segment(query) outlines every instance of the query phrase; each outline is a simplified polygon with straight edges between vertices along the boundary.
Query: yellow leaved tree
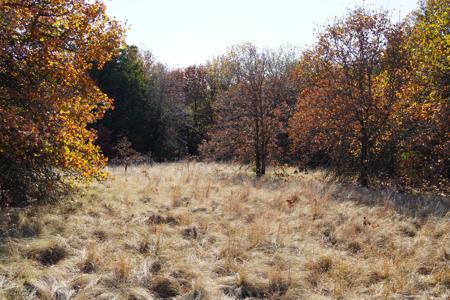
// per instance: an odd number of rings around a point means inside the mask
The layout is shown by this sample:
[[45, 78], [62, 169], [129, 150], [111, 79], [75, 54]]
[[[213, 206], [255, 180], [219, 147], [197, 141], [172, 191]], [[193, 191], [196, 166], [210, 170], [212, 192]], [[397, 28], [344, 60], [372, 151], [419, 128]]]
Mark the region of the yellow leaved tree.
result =
[[100, 91], [88, 74], [93, 62], [101, 66], [117, 53], [123, 41], [124, 30], [117, 21], [109, 18], [105, 13], [106, 7], [101, 1], [73, 0], [0, 0], [0, 205], [23, 205], [34, 201], [48, 199], [68, 181], [89, 179], [105, 177], [103, 170], [105, 160], [94, 143], [97, 134], [88, 126], [104, 115], [102, 114], [112, 106], [112, 100]]
[[409, 55], [410, 72], [401, 95], [404, 99], [404, 112], [399, 119], [399, 128], [403, 128], [404, 142], [398, 145], [402, 152], [399, 158], [400, 174], [402, 178], [406, 183], [432, 190], [436, 189], [449, 191], [450, 160], [449, 156], [450, 142], [450, 28], [450, 4], [448, 0], [427, 0], [421, 2], [420, 8], [414, 13], [407, 40], [404, 46]]

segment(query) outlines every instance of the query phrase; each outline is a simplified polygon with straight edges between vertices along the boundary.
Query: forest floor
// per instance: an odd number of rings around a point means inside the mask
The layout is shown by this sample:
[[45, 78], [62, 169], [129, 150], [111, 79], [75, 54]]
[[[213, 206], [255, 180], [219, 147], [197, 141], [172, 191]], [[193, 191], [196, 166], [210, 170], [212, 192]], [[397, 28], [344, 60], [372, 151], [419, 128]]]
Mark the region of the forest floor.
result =
[[277, 299], [448, 299], [450, 295], [450, 199], [421, 196], [407, 196], [387, 191], [372, 191], [338, 183], [322, 172], [296, 173], [293, 169], [273, 170], [262, 180], [256, 182], [249, 169], [235, 165], [185, 162], [128, 168], [126, 175], [123, 167], [110, 168], [111, 179], [84, 187], [68, 199], [57, 204], [14, 210], [2, 214], [0, 220], [0, 299], [155, 299], [164, 298], [187, 299], [235, 299], [254, 298]]

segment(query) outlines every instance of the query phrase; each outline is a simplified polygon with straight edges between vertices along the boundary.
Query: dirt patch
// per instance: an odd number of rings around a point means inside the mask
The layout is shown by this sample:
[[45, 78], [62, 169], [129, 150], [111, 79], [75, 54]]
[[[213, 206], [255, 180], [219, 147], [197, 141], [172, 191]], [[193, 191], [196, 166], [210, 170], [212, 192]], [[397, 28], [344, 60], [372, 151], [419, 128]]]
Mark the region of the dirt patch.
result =
[[424, 266], [417, 268], [417, 272], [422, 275], [430, 275], [432, 272], [432, 268]]
[[67, 254], [66, 250], [62, 247], [58, 245], [52, 245], [52, 246], [44, 248], [32, 250], [28, 255], [28, 258], [30, 258], [37, 261], [43, 265], [45, 266], [49, 266], [54, 265], [65, 258]]
[[179, 223], [179, 219], [172, 216], [169, 215], [167, 216], [157, 214], [153, 214], [148, 217], [147, 222], [149, 224], [163, 224], [178, 225]]
[[107, 239], [107, 235], [105, 231], [99, 230], [95, 231], [94, 230], [93, 234], [96, 238], [98, 240], [102, 242], [106, 240]]
[[359, 242], [353, 241], [348, 244], [348, 249], [351, 253], [355, 254], [361, 251], [362, 248]]
[[181, 234], [184, 238], [189, 239], [197, 239], [198, 235], [198, 232], [196, 227], [195, 226], [193, 227], [189, 227], [182, 230]]
[[158, 276], [151, 278], [149, 285], [149, 290], [150, 290], [158, 296], [162, 298], [167, 298], [174, 297], [180, 294], [179, 289], [180, 287], [178, 283], [175, 279], [168, 277]]
[[242, 285], [224, 288], [223, 291], [225, 295], [237, 298], [238, 299], [255, 298], [262, 299], [266, 297], [266, 292], [264, 288], [259, 287], [251, 285], [247, 283], [243, 283]]

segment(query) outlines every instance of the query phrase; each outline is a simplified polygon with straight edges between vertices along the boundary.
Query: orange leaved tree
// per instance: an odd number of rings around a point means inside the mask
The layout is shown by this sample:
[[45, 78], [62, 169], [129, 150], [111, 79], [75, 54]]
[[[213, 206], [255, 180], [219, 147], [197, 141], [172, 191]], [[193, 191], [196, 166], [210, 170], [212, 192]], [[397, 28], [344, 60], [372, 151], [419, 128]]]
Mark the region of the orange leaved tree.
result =
[[118, 22], [109, 18], [105, 13], [106, 6], [101, 1], [73, 0], [0, 0], [0, 205], [23, 205], [33, 201], [47, 199], [65, 183], [71, 180], [99, 178], [105, 175], [102, 170], [105, 160], [94, 143], [97, 134], [87, 126], [100, 118], [113, 102], [98, 89], [87, 73], [94, 61], [102, 65], [116, 53], [122, 42], [123, 30]]
[[341, 172], [345, 171], [352, 175], [357, 173], [361, 186], [367, 186], [370, 175], [377, 171], [379, 166], [390, 165], [379, 161], [387, 159], [391, 150], [394, 121], [400, 103], [399, 92], [403, 85], [405, 55], [403, 49], [404, 31], [401, 24], [392, 24], [386, 12], [372, 12], [358, 7], [346, 17], [335, 21], [320, 33], [318, 42], [313, 50], [305, 52], [299, 64], [298, 73], [302, 87], [296, 111], [290, 120], [290, 127], [289, 131], [293, 149], [303, 155], [309, 153], [318, 157], [326, 157], [327, 162]]

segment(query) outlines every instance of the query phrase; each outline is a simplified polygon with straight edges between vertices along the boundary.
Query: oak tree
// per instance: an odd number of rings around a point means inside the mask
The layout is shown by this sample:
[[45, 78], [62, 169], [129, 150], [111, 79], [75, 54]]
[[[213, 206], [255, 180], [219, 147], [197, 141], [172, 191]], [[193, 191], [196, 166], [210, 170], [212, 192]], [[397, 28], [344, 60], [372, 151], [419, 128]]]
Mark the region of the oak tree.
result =
[[96, 133], [86, 127], [103, 116], [104, 112], [111, 107], [111, 100], [99, 90], [86, 72], [91, 68], [91, 62], [96, 61], [101, 66], [115, 54], [122, 42], [123, 29], [118, 22], [109, 18], [105, 12], [105, 6], [101, 1], [70, 0], [0, 0], [0, 205], [25, 204], [33, 200], [41, 200], [46, 198], [61, 185], [61, 174], [66, 180], [99, 178], [104, 176], [103, 168], [105, 160], [94, 143]]
[[290, 122], [290, 134], [294, 151], [327, 154], [334, 166], [339, 166], [339, 170], [358, 171], [361, 186], [367, 186], [369, 177], [376, 168], [376, 163], [390, 138], [389, 134], [399, 101], [398, 93], [403, 85], [404, 71], [402, 67], [405, 55], [402, 50], [402, 42], [404, 35], [402, 24], [392, 24], [386, 11], [374, 12], [361, 8], [357, 8], [344, 18], [336, 20], [319, 34], [317, 43], [313, 49], [305, 53], [299, 65], [298, 73], [304, 85], [298, 99], [297, 110]]

